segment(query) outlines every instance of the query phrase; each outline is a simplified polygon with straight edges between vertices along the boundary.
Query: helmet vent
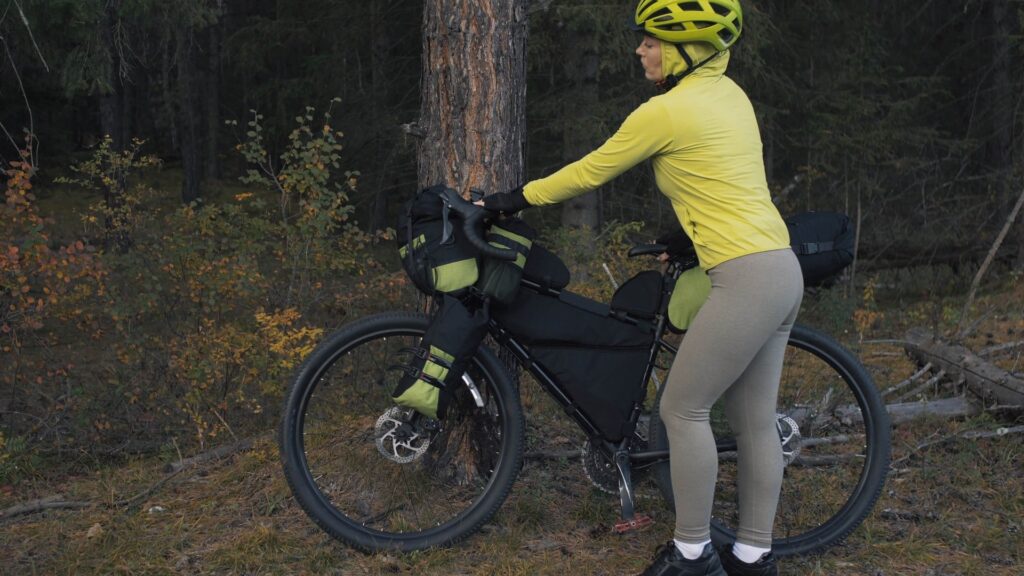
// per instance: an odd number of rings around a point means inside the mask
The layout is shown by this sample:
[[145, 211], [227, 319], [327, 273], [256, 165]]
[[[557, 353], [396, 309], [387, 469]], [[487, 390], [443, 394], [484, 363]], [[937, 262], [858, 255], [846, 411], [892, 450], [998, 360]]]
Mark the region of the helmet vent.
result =
[[654, 13], [649, 19], [656, 22], [660, 21], [673, 19], [673, 15], [668, 8], [662, 8], [662, 9]]
[[715, 3], [711, 3], [712, 8], [714, 12], [721, 16], [729, 16], [731, 12], [730, 9], [720, 4]]
[[702, 6], [697, 2], [687, 2], [679, 4], [679, 7], [684, 11], [703, 11]]

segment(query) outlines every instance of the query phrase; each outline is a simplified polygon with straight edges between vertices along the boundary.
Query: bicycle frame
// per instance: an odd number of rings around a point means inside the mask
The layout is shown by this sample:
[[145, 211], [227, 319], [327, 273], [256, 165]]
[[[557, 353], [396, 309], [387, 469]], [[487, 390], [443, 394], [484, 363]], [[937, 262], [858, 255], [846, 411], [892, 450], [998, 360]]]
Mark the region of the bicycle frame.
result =
[[[631, 478], [631, 470], [655, 465], [669, 460], [669, 450], [653, 450], [630, 453], [630, 442], [643, 411], [643, 399], [632, 407], [630, 418], [626, 423], [627, 435], [616, 444], [606, 440], [588, 415], [575, 404], [555, 378], [551, 376], [545, 368], [534, 360], [525, 346], [495, 321], [491, 318], [488, 332], [500, 345], [510, 351], [521, 365], [530, 373], [561, 407], [594, 442], [609, 460], [615, 463], [619, 474], [620, 499], [623, 531], [637, 527], [646, 521], [635, 519], [635, 500]], [[657, 356], [663, 350], [675, 354], [678, 349], [664, 340], [668, 319], [667, 308], [676, 281], [682, 272], [696, 265], [695, 258], [671, 259], [663, 276], [661, 305], [654, 319], [655, 337], [650, 349], [647, 364], [638, 384], [626, 384], [646, 387], [656, 366]], [[736, 450], [735, 440], [716, 443], [719, 452]], [[546, 289], [525, 279], [522, 283], [530, 289], [542, 290], [556, 295], [561, 291]], [[625, 315], [622, 319], [628, 322], [641, 321]]]

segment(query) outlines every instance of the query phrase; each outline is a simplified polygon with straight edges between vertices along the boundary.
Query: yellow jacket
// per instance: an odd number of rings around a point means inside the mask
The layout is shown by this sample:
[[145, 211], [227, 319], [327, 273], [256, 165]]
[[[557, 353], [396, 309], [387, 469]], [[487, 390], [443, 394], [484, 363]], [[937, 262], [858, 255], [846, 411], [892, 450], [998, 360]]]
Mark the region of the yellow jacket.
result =
[[[623, 123], [617, 132], [595, 151], [545, 178], [529, 182], [524, 188], [525, 199], [534, 206], [560, 202], [594, 189], [646, 159], [651, 158], [658, 188], [670, 201], [683, 228], [694, 243], [702, 268], [709, 269], [725, 261], [744, 255], [789, 247], [788, 230], [770, 198], [765, 176], [759, 132], [752, 106], [742, 89], [724, 74], [730, 58], [727, 50], [689, 75], [667, 93], [654, 97], [636, 109]], [[662, 67], [672, 75], [685, 70], [687, 66], [673, 45], [662, 42]], [[696, 63], [714, 54], [710, 45], [689, 43], [686, 49]]]

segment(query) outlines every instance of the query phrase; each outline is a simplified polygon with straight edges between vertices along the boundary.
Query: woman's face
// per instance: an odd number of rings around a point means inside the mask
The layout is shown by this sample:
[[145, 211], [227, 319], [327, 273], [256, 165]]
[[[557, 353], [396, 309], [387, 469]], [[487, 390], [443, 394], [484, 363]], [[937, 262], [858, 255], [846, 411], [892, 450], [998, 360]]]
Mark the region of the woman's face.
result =
[[662, 71], [661, 44], [657, 39], [644, 35], [640, 44], [636, 50], [636, 53], [639, 57], [645, 73], [645, 77], [652, 82], [658, 82], [664, 79]]

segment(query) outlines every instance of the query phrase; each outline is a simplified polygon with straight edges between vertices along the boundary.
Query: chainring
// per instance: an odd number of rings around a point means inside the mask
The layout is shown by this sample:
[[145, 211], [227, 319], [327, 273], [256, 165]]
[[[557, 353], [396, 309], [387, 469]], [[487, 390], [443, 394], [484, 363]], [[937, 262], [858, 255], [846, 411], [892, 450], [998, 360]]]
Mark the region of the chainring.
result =
[[[605, 493], [619, 497], [619, 478], [618, 471], [614, 463], [606, 457], [602, 451], [596, 446], [593, 440], [587, 440], [581, 448], [581, 458], [585, 475], [595, 487]], [[631, 439], [629, 448], [630, 452], [639, 452], [647, 449], [648, 444], [647, 435], [649, 422], [645, 419], [641, 419]], [[647, 474], [647, 469], [632, 469], [631, 476], [635, 491]], [[636, 491], [634, 495], [642, 497], [653, 497], [657, 494]]]

